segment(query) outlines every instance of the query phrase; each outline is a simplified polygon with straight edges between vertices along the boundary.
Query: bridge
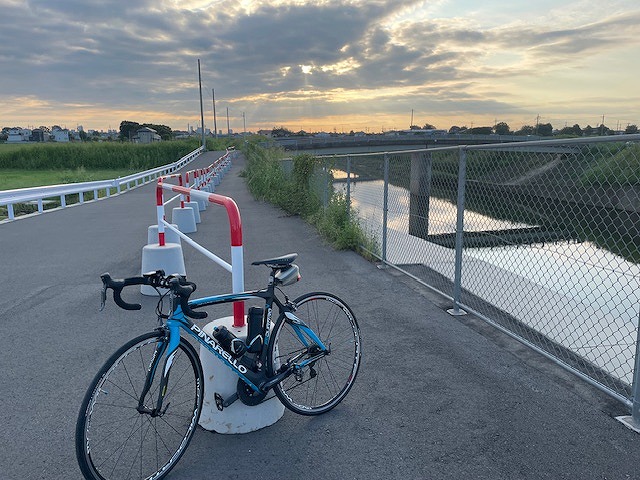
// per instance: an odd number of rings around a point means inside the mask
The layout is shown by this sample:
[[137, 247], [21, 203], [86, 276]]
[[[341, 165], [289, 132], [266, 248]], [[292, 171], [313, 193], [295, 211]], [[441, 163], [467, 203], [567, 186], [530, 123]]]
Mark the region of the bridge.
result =
[[[637, 478], [638, 436], [610, 417], [628, 413], [620, 405], [474, 317], [451, 317], [443, 311], [450, 303], [390, 270], [381, 269], [354, 253], [334, 251], [321, 240], [309, 225], [251, 197], [240, 174], [244, 165], [241, 157], [216, 191], [234, 198], [242, 215], [246, 265], [256, 259], [296, 251], [304, 280], [286, 290], [292, 296], [314, 290], [335, 291], [351, 305], [359, 320], [363, 338], [363, 361], [359, 377], [347, 398], [333, 411], [321, 417], [301, 417], [289, 412], [275, 425], [247, 435], [224, 436], [199, 430], [169, 479], [239, 478], [250, 475], [260, 479], [299, 479], [309, 471], [326, 480], [418, 478], [440, 479], [591, 478]], [[156, 326], [153, 297], [133, 296], [144, 308], [139, 312], [124, 312], [111, 303], [99, 313], [100, 274], [107, 271], [120, 276], [139, 274], [141, 251], [147, 240], [147, 227], [156, 221], [154, 186], [148, 185], [103, 200], [0, 224], [0, 261], [4, 274], [0, 304], [2, 322], [0, 388], [2, 395], [2, 427], [0, 437], [0, 477], [4, 479], [80, 479], [74, 456], [74, 423], [87, 386], [106, 358], [127, 340]], [[204, 295], [230, 290], [230, 275], [184, 245], [186, 273]], [[229, 234], [226, 213], [221, 209], [208, 208], [193, 238], [228, 260]], [[244, 280], [248, 288], [262, 286], [266, 273], [260, 268], [246, 267]], [[221, 152], [209, 152], [198, 157], [189, 168], [208, 166]], [[210, 311], [210, 317], [229, 315], [229, 311]]]
[[496, 135], [460, 134], [438, 133], [414, 133], [394, 134], [380, 134], [359, 136], [355, 135], [341, 135], [277, 137], [270, 140], [286, 150], [314, 150], [337, 149], [344, 150], [339, 153], [354, 153], [360, 151], [367, 151], [400, 150], [430, 148], [463, 145], [478, 145], [533, 141], [541, 137], [534, 136]]

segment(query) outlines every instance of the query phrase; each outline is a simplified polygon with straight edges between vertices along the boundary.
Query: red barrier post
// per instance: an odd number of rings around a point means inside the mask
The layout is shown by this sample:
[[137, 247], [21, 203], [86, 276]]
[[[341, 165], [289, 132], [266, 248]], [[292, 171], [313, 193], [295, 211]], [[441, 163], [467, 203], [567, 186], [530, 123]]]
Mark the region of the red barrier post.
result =
[[165, 246], [165, 238], [164, 225], [163, 221], [165, 217], [164, 209], [163, 194], [163, 190], [162, 185], [164, 177], [159, 177], [158, 180], [156, 190], [157, 219], [158, 235], [158, 240], [159, 246]]
[[[232, 281], [232, 293], [239, 293], [244, 291], [243, 253], [242, 236], [242, 224], [239, 210], [237, 205], [232, 198], [213, 193], [205, 195], [208, 201], [225, 207], [229, 220], [230, 225]], [[233, 304], [234, 321], [233, 322], [233, 327], [243, 327], [245, 324], [244, 320], [245, 316], [244, 301], [238, 301]], [[195, 196], [202, 196], [204, 192], [192, 191], [182, 186], [168, 185], [163, 186], [177, 193], [186, 194], [192, 194]], [[160, 182], [159, 183], [159, 188], [163, 188]]]

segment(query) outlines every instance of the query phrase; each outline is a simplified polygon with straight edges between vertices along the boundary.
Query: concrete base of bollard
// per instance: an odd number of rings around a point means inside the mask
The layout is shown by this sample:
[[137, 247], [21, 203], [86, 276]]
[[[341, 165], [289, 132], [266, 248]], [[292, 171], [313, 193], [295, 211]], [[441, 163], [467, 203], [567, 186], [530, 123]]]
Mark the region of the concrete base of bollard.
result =
[[196, 201], [197, 201], [199, 209], [199, 211], [205, 211], [207, 207], [207, 201], [203, 199], [198, 198]]
[[185, 208], [192, 208], [196, 224], [197, 224], [201, 223], [201, 219], [199, 206], [198, 202], [194, 201], [189, 201], [191, 202], [185, 202]]
[[[285, 408], [275, 396], [255, 406], [248, 406], [238, 400], [221, 411], [217, 409], [214, 396], [216, 392], [226, 399], [236, 393], [238, 377], [220, 360], [204, 347], [200, 345], [200, 355], [205, 381], [203, 407], [199, 422], [200, 426], [208, 430], [223, 434], [232, 434], [252, 432], [273, 424], [283, 416]], [[233, 317], [223, 317], [208, 324], [202, 329], [211, 337], [214, 326], [225, 326], [239, 338], [246, 339], [247, 327], [233, 327]]]
[[[155, 244], [159, 243], [158, 234], [158, 225], [152, 225], [148, 227], [148, 239], [147, 244]], [[165, 227], [165, 243], [172, 243], [181, 244], [181, 239], [176, 233], [169, 229]], [[176, 224], [172, 224], [173, 227], [178, 228]]]
[[197, 231], [194, 213], [192, 208], [183, 208], [177, 207], [172, 210], [172, 224], [176, 224], [179, 230], [183, 233], [192, 233]]
[[[181, 244], [174, 243], [166, 243], [163, 247], [157, 243], [143, 246], [141, 272], [144, 273], [160, 269], [164, 270], [167, 275], [178, 273], [176, 274], [186, 275], [186, 271]], [[147, 285], [141, 285], [141, 294], [149, 296], [157, 296], [158, 292], [153, 288]], [[159, 289], [163, 294], [167, 289]]]

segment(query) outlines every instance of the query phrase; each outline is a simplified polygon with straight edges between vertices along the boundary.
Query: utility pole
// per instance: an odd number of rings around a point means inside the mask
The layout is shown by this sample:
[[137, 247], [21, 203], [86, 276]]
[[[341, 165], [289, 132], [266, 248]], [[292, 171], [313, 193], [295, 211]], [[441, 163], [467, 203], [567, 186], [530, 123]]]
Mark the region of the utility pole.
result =
[[214, 138], [218, 139], [217, 124], [216, 115], [215, 98], [215, 94], [214, 89], [212, 89], [212, 93], [213, 111], [214, 131]]
[[229, 109], [230, 108], [226, 107], [227, 126], [227, 136], [230, 137], [231, 135], [230, 131], [229, 114]]
[[410, 129], [413, 125], [414, 117], [414, 109], [411, 109], [411, 116]]
[[246, 143], [246, 121], [245, 112], [242, 112], [243, 122], [243, 138], [245, 145]]
[[200, 100], [201, 118], [201, 124], [202, 142], [202, 146], [205, 151], [206, 151], [205, 131], [204, 128], [204, 118], [203, 107], [202, 88], [201, 75], [200, 66], [200, 59], [198, 59], [198, 65], [199, 87]]

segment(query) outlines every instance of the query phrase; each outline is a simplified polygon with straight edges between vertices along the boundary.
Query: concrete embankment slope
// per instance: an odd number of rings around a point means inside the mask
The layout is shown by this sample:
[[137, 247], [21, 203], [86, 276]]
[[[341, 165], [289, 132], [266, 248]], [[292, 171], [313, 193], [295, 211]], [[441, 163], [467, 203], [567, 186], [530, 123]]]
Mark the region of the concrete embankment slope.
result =
[[[170, 479], [301, 479], [311, 476], [326, 479], [612, 479], [639, 478], [637, 460], [640, 456], [640, 438], [611, 417], [626, 412], [617, 404], [471, 317], [454, 318], [443, 312], [448, 303], [387, 270], [383, 270], [352, 252], [337, 252], [325, 244], [307, 224], [251, 197], [239, 175], [244, 161], [238, 160], [217, 191], [236, 199], [243, 221], [246, 288], [263, 287], [267, 271], [249, 265], [251, 261], [296, 251], [303, 280], [285, 291], [292, 297], [310, 290], [332, 290], [350, 304], [359, 320], [363, 338], [363, 362], [357, 382], [347, 398], [333, 411], [320, 417], [303, 417], [287, 412], [275, 425], [251, 434], [224, 436], [199, 429], [184, 457], [170, 475]], [[154, 300], [132, 290], [129, 300], [144, 303], [141, 312], [124, 312], [110, 302], [104, 312], [98, 313], [100, 274], [106, 270], [119, 277], [138, 274], [148, 225], [155, 223], [155, 199], [152, 185], [113, 198], [0, 226], [0, 260], [5, 276], [0, 296], [0, 316], [2, 323], [0, 385], [2, 396], [2, 427], [0, 435], [0, 479], [80, 479], [75, 460], [73, 436], [78, 408], [90, 380], [108, 356], [129, 338], [155, 327]], [[187, 273], [202, 295], [230, 290], [231, 275], [184, 244]], [[229, 262], [230, 255], [228, 219], [223, 208], [210, 206], [193, 238]], [[227, 308], [210, 311], [211, 318], [230, 314]], [[197, 163], [207, 165], [215, 158], [210, 152]]]

